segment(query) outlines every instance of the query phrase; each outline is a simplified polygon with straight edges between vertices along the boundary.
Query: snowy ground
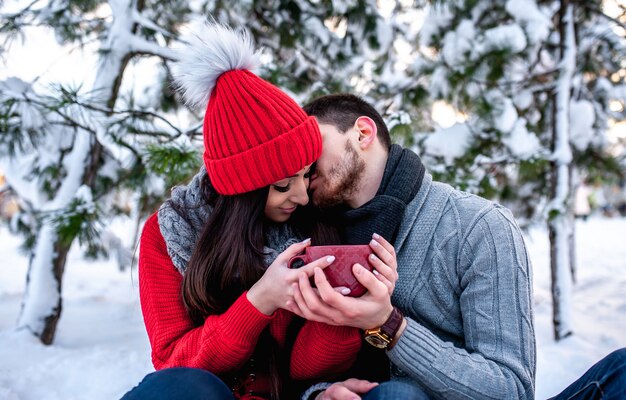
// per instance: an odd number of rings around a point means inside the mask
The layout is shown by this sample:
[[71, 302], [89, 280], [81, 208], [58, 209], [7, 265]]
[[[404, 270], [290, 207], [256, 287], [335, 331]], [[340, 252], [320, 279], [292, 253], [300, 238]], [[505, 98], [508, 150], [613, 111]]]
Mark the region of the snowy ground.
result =
[[[85, 262], [74, 250], [70, 255], [64, 282], [64, 308], [54, 346], [42, 346], [27, 334], [12, 330], [18, 315], [27, 262], [26, 258], [18, 254], [19, 239], [10, 236], [4, 228], [0, 228], [0, 252], [2, 259], [0, 270], [0, 400], [117, 399], [152, 369], [149, 359], [149, 345], [144, 331], [138, 299], [136, 271], [118, 271], [112, 262]], [[573, 293], [573, 322], [576, 335], [557, 344], [552, 341], [548, 249], [547, 236], [545, 230], [537, 229], [530, 232], [527, 241], [534, 265], [535, 311], [538, 345], [537, 398], [544, 399], [558, 392], [583, 373], [588, 367], [613, 350], [626, 346], [626, 247], [623, 243], [626, 230], [626, 219], [591, 218], [588, 222], [578, 222], [579, 277]]]

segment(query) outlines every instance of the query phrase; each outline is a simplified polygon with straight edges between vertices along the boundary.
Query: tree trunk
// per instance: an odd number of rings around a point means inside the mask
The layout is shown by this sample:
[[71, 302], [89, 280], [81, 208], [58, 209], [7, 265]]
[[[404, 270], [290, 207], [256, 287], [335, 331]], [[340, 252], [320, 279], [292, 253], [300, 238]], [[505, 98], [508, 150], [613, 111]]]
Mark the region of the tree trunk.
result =
[[[569, 257], [570, 265], [570, 270], [572, 282], [574, 285], [576, 282], [577, 259], [576, 254], [576, 227], [573, 201], [570, 201], [568, 205], [569, 214], [568, 214], [570, 226], [571, 228], [569, 238], [569, 247], [570, 253]], [[577, 188], [580, 184], [579, 179], [574, 166], [572, 165], [570, 168], [570, 174], [571, 190], [570, 192], [573, 197], [576, 192]]]
[[66, 259], [68, 253], [71, 247], [69, 246], [61, 244], [57, 241], [55, 244], [55, 256], [53, 260], [53, 274], [58, 286], [58, 300], [57, 307], [54, 308], [52, 312], [44, 321], [44, 326], [40, 338], [43, 344], [47, 345], [52, 344], [55, 336], [57, 324], [61, 314], [62, 308], [62, 279], [65, 267]]
[[569, 239], [569, 247], [570, 253], [569, 257], [570, 261], [570, 270], [572, 283], [576, 285], [576, 271], [577, 267], [576, 246], [576, 230], [575, 219], [571, 214], [569, 217], [570, 228], [571, 227]]
[[26, 329], [38, 337], [42, 343], [48, 345], [52, 343], [56, 332], [56, 327], [62, 311], [62, 298], [61, 294], [62, 280], [66, 259], [70, 246], [61, 244], [52, 225], [44, 224], [37, 236], [34, 257], [31, 258], [28, 269], [26, 290], [18, 323], [18, 329]]
[[571, 219], [571, 180], [570, 167], [572, 159], [571, 147], [569, 141], [569, 109], [576, 54], [574, 26], [573, 5], [567, 0], [562, 0], [559, 15], [559, 25], [561, 52], [559, 73], [554, 102], [553, 137], [554, 149], [552, 166], [551, 189], [552, 200], [548, 208], [549, 212], [548, 218], [550, 245], [553, 311], [554, 336], [557, 341], [571, 335], [572, 331], [570, 320], [571, 298], [571, 266], [570, 261]]

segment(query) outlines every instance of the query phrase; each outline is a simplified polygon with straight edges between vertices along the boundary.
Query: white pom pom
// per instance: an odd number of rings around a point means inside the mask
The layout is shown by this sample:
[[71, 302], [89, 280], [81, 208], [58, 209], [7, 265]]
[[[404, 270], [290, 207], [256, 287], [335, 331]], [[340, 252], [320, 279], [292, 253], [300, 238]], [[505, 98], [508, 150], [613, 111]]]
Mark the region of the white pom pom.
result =
[[232, 70], [239, 69], [254, 71], [260, 65], [259, 53], [255, 51], [253, 42], [248, 32], [244, 30], [238, 32], [227, 26], [211, 21], [207, 21], [198, 29], [196, 33], [192, 32], [182, 39], [187, 43], [178, 53], [179, 58], [172, 68], [176, 88], [182, 95], [188, 105], [194, 107], [205, 107], [219, 76], [225, 72]]

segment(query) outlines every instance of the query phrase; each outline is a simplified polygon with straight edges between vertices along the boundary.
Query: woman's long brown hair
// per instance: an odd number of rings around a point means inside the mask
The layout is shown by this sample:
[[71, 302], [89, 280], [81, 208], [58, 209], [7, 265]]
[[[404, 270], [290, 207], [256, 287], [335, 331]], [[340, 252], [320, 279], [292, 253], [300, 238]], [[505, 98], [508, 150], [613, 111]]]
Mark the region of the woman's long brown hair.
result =
[[[254, 191], [232, 196], [224, 196], [217, 194], [211, 185], [207, 175], [201, 183], [202, 198], [212, 209], [209, 219], [206, 223], [196, 243], [182, 282], [182, 299], [189, 315], [197, 327], [201, 326], [209, 315], [223, 314], [241, 294], [259, 280], [267, 267], [264, 262], [264, 230], [266, 223], [264, 212], [269, 189], [265, 187]], [[316, 212], [311, 208], [299, 207], [290, 223], [295, 224], [294, 228], [303, 234], [312, 237], [312, 243], [318, 245], [339, 243], [338, 233], [329, 226], [318, 222]], [[257, 349], [269, 349], [270, 379], [272, 383], [271, 394], [273, 400], [277, 400], [280, 396], [282, 379], [287, 375], [280, 364], [277, 344], [268, 333], [264, 331], [257, 344]]]

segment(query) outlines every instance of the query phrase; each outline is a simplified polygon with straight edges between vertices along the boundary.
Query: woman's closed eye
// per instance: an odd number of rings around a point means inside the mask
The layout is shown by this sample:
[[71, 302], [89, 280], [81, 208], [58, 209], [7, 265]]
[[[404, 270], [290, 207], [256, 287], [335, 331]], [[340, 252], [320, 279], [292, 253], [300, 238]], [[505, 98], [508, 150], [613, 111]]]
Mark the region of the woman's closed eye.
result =
[[289, 183], [285, 186], [273, 185], [274, 189], [278, 191], [279, 192], [284, 193], [288, 192], [290, 188], [290, 184]]

